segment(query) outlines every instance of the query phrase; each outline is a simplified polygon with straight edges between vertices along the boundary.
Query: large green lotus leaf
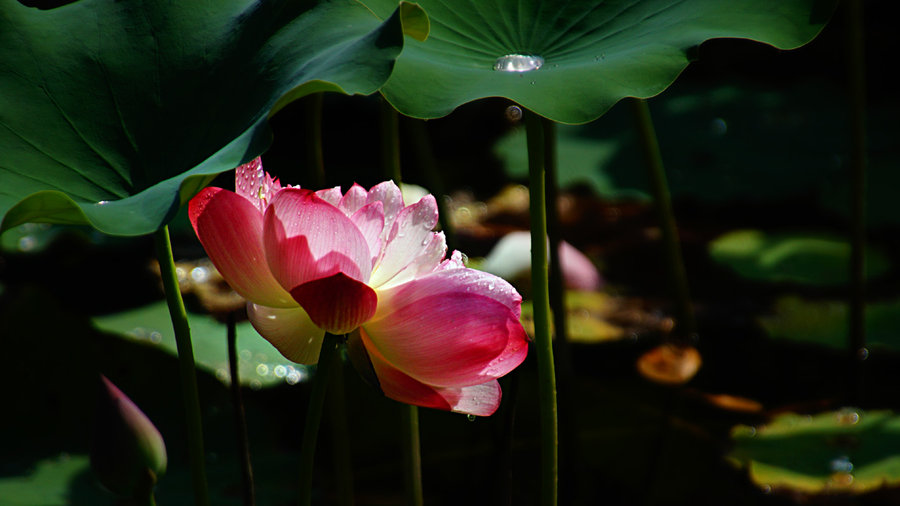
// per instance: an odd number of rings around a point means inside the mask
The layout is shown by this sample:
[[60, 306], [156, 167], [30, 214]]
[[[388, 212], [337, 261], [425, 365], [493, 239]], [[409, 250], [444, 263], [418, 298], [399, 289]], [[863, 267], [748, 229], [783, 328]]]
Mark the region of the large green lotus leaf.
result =
[[900, 418], [888, 411], [867, 412], [847, 409], [840, 411], [807, 416], [790, 413], [783, 414], [761, 427], [738, 426], [731, 432], [735, 445], [729, 456], [730, 460], [747, 469], [753, 481], [764, 489], [785, 488], [811, 493], [822, 492], [861, 492], [900, 483], [900, 456], [897, 452], [900, 442]]
[[[290, 100], [318, 90], [368, 94], [374, 92], [387, 80], [403, 42], [402, 27], [407, 24], [414, 35], [423, 35], [421, 12], [414, 7], [392, 8], [381, 19], [355, 0], [279, 0], [256, 2], [247, 0], [137, 1], [82, 0], [50, 10], [32, 9], [15, 0], [0, 1], [0, 232], [24, 222], [87, 224], [112, 235], [140, 235], [155, 231], [215, 175], [259, 155], [271, 141], [266, 119]], [[401, 10], [410, 21], [401, 21]]]
[[[596, 119], [620, 99], [628, 96], [651, 97], [663, 91], [688, 64], [697, 46], [705, 40], [720, 37], [750, 38], [782, 48], [795, 48], [811, 40], [823, 26], [836, 2], [829, 0], [585, 0], [554, 1], [532, 0], [419, 0], [432, 21], [428, 40], [408, 43], [382, 93], [402, 114], [422, 118], [442, 117], [461, 104], [484, 97], [504, 96], [546, 117], [564, 123], [581, 123]], [[523, 72], [494, 70], [497, 60], [510, 54], [543, 58], [540, 68]], [[393, 0], [362, 0], [383, 16], [395, 7]]]
[[[269, 343], [254, 330], [248, 321], [237, 325], [238, 373], [241, 383], [254, 388], [284, 384], [295, 384], [306, 379], [308, 375], [306, 366], [296, 364], [286, 359]], [[110, 315], [95, 317], [92, 322], [99, 329], [125, 338], [146, 343], [151, 346], [157, 346], [177, 357], [177, 348], [169, 313], [165, 302], [161, 301], [147, 306]], [[195, 359], [198, 367], [216, 375], [216, 377], [226, 383], [230, 381], [227, 351], [226, 326], [207, 315], [189, 313]]]
[[[849, 349], [849, 321], [847, 301], [835, 300], [808, 300], [798, 296], [792, 295], [778, 298], [770, 314], [760, 317], [758, 321], [769, 337], [773, 339], [807, 343], [842, 350]], [[866, 345], [870, 348], [876, 347], [900, 351], [900, 300], [867, 303], [865, 311]]]
[[[718, 263], [729, 267], [743, 277], [757, 281], [794, 283], [815, 286], [831, 286], [844, 284], [849, 281], [851, 246], [847, 240], [834, 235], [814, 233], [768, 233], [764, 231], [748, 229], [730, 232], [712, 241], [709, 248], [711, 257]], [[890, 260], [881, 250], [869, 247], [867, 251], [866, 276], [873, 278], [885, 273], [890, 267]]]

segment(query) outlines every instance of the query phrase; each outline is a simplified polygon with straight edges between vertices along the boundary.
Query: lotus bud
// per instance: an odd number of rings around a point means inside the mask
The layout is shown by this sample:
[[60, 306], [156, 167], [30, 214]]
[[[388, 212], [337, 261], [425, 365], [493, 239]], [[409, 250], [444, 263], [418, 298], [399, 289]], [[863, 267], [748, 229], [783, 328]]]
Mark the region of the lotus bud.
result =
[[164, 441], [158, 430], [142, 411], [105, 376], [101, 376], [94, 427], [94, 434], [90, 456], [91, 466], [99, 481], [108, 489], [121, 497], [142, 498], [150, 497], [159, 477], [166, 471], [167, 455]]

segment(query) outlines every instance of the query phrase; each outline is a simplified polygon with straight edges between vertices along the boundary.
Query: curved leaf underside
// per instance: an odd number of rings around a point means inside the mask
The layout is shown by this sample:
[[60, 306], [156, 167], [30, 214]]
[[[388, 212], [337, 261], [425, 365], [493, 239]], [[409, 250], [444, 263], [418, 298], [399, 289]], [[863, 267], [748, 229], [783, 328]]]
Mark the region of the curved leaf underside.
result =
[[[814, 38], [831, 14], [836, 1], [832, 0], [574, 0], [549, 2], [538, 0], [418, 0], [428, 14], [432, 27], [426, 42], [409, 41], [382, 93], [401, 113], [418, 118], [442, 117], [458, 106], [479, 98], [499, 96], [508, 98], [548, 118], [565, 123], [583, 123], [596, 119], [622, 98], [630, 96], [646, 98], [662, 92], [690, 62], [690, 53], [704, 40], [723, 37], [748, 38], [786, 49], [798, 47]], [[543, 57], [541, 68], [525, 72], [493, 71], [497, 59], [510, 53]], [[375, 12], [384, 13], [392, 9], [392, 0], [364, 0]]]
[[355, 0], [268, 0], [116, 1], [83, 0], [51, 10], [31, 9], [14, 0], [0, 0], [0, 232], [23, 222], [88, 223], [103, 232], [118, 235], [139, 235], [152, 232], [170, 220], [179, 207], [216, 175], [259, 155], [271, 141], [266, 119], [288, 100], [316, 91], [370, 94], [386, 81], [404, 42], [397, 3], [380, 19]]

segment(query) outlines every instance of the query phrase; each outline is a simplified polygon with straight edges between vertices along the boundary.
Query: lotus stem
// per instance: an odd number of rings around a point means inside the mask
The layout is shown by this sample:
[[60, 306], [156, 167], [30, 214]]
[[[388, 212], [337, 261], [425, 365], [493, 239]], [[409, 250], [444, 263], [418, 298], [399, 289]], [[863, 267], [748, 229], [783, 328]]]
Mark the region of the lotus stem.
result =
[[[406, 496], [406, 504], [410, 506], [421, 506], [423, 502], [423, 495], [419, 433], [418, 410], [416, 406], [409, 405], [404, 407], [401, 427], [404, 450], [403, 464], [404, 470], [404, 481]], [[392, 179], [402, 189], [399, 142], [399, 117], [397, 112], [387, 100], [381, 97], [382, 159], [382, 168], [386, 176]]]
[[862, 0], [850, 0], [847, 4], [848, 35], [849, 55], [848, 61], [851, 139], [850, 169], [851, 173], [851, 282], [849, 307], [850, 323], [850, 338], [851, 384], [850, 402], [858, 405], [863, 392], [864, 372], [864, 361], [867, 357], [865, 318], [866, 295], [865, 262], [866, 234], [866, 167], [867, 163], [866, 120], [866, 88], [864, 37], [863, 4]]
[[315, 376], [312, 383], [312, 388], [302, 438], [300, 472], [301, 506], [310, 506], [312, 499], [312, 480], [315, 451], [328, 383], [331, 375], [342, 337], [326, 333], [323, 342]]
[[353, 472], [351, 462], [351, 452], [345, 399], [344, 376], [343, 364], [340, 351], [335, 354], [331, 381], [332, 385], [328, 390], [328, 398], [330, 426], [332, 438], [332, 456], [334, 461], [335, 477], [337, 488], [337, 505], [342, 506], [352, 506], [354, 502]]
[[393, 180], [400, 187], [402, 182], [400, 163], [399, 138], [399, 124], [398, 113], [387, 100], [382, 97], [380, 99], [380, 121], [382, 145], [381, 152], [381, 166], [384, 173], [388, 178]]
[[326, 181], [324, 168], [322, 122], [324, 92], [317, 92], [302, 98], [301, 102], [304, 108], [303, 119], [305, 135], [303, 141], [305, 148], [305, 169], [312, 187], [320, 189], [326, 187]]
[[423, 494], [421, 464], [420, 441], [418, 414], [418, 406], [401, 405], [402, 412], [401, 417], [404, 437], [402, 442], [403, 450], [404, 485], [407, 506], [420, 506], [424, 505]]
[[696, 325], [693, 307], [691, 302], [685, 267], [682, 256], [676, 223], [672, 206], [670, 193], [655, 130], [646, 99], [628, 99], [637, 125], [642, 154], [649, 173], [657, 216], [661, 232], [670, 285], [676, 305], [676, 328], [679, 336], [691, 340], [696, 337]]
[[174, 330], [178, 355], [181, 386], [186, 418], [188, 451], [194, 494], [195, 506], [208, 506], [210, 503], [204, 459], [204, 446], [199, 399], [189, 324], [179, 286], [175, 268], [168, 227], [164, 226], [154, 234], [155, 246], [168, 307]]
[[227, 314], [227, 334], [229, 367], [231, 382], [230, 386], [234, 408], [235, 423], [237, 434], [239, 456], [241, 463], [242, 489], [243, 501], [245, 506], [255, 506], [255, 491], [252, 467], [250, 456], [248, 434], [238, 368], [236, 321], [236, 313], [232, 311]]
[[447, 206], [445, 186], [442, 175], [437, 165], [426, 129], [424, 120], [408, 118], [405, 124], [416, 159], [422, 168], [427, 187], [435, 197], [438, 208], [440, 226], [445, 235], [448, 251], [459, 249], [455, 233], [450, 217], [450, 212]]
[[557, 356], [558, 374], [557, 380], [559, 423], [563, 428], [560, 434], [559, 461], [562, 468], [559, 476], [562, 482], [559, 494], [562, 503], [572, 503], [572, 495], [577, 487], [579, 470], [575, 465], [577, 450], [577, 429], [574, 423], [575, 403], [573, 399], [573, 391], [575, 384], [575, 376], [571, 348], [568, 338], [567, 314], [565, 304], [565, 288], [561, 261], [559, 253], [562, 235], [558, 212], [557, 155], [557, 145], [556, 122], [542, 117], [545, 151], [544, 155], [546, 175], [545, 179], [547, 204], [547, 234], [549, 246], [549, 300], [552, 318]]
[[555, 506], [557, 502], [558, 474], [558, 431], [556, 386], [553, 353], [550, 331], [550, 317], [547, 252], [547, 225], [545, 189], [545, 146], [543, 125], [539, 116], [529, 110], [525, 113], [528, 155], [531, 233], [531, 270], [534, 323], [534, 349], [537, 356], [541, 437], [541, 506]]

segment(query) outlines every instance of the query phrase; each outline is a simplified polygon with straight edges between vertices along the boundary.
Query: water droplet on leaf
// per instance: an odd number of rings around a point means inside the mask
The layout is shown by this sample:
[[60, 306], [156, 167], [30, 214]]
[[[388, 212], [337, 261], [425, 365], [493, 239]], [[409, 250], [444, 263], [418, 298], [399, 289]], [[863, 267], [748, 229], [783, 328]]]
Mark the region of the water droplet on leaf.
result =
[[495, 62], [493, 66], [493, 70], [507, 72], [526, 72], [540, 69], [544, 62], [543, 58], [536, 55], [510, 54], [499, 57]]

